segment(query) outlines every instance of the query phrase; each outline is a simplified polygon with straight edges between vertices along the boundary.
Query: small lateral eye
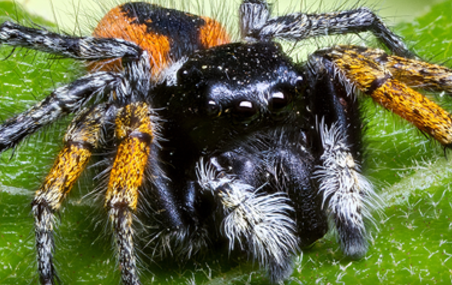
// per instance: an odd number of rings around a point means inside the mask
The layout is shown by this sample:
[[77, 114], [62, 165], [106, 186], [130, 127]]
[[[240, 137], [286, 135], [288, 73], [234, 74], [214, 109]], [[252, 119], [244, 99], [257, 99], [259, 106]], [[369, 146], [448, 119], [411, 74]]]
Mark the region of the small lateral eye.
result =
[[291, 103], [291, 96], [287, 93], [285, 93], [281, 91], [277, 91], [272, 93], [270, 98], [269, 99], [269, 107], [270, 111], [275, 112], [279, 112]]
[[236, 118], [240, 120], [247, 121], [251, 121], [258, 113], [258, 109], [256, 105], [252, 102], [247, 100], [243, 100], [235, 102], [234, 107], [233, 113]]
[[302, 76], [298, 76], [296, 80], [295, 81], [294, 85], [297, 91], [301, 91], [305, 87], [305, 83]]
[[221, 105], [217, 103], [217, 102], [213, 100], [209, 100], [207, 103], [206, 108], [206, 112], [208, 116], [213, 117], [217, 117], [221, 115], [222, 110]]

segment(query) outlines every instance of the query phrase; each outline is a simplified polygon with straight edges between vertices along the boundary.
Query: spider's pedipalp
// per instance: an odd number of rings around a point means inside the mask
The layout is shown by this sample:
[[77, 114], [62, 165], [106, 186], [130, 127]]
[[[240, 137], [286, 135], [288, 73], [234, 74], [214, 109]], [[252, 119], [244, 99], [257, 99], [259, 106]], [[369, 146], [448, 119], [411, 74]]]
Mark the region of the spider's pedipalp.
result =
[[202, 160], [197, 165], [198, 181], [203, 191], [210, 191], [221, 206], [217, 209], [223, 212], [222, 232], [229, 242], [229, 250], [232, 251], [238, 245], [241, 250], [245, 250], [251, 258], [257, 260], [260, 266], [268, 268], [271, 281], [276, 284], [289, 276], [292, 271], [292, 256], [298, 248], [298, 241], [296, 235], [296, 225], [290, 214], [294, 211], [289, 198], [285, 192], [267, 193], [262, 193], [261, 189], [256, 188], [233, 176], [216, 175], [209, 161], [205, 166]]
[[307, 92], [307, 104], [312, 115], [310, 124], [317, 127], [311, 133], [312, 146], [316, 159], [313, 176], [318, 186], [319, 195], [322, 199], [321, 207], [329, 216], [335, 227], [342, 250], [347, 256], [356, 259], [365, 255], [368, 247], [366, 221], [373, 221], [369, 210], [374, 207], [375, 196], [372, 186], [361, 173], [361, 162], [363, 158], [362, 134], [362, 128], [358, 103], [355, 95], [350, 93], [347, 81], [344, 87], [343, 77], [337, 75], [332, 64], [312, 55], [308, 67], [308, 79], [312, 82]]
[[26, 27], [10, 22], [4, 22], [0, 27], [0, 44], [4, 44], [14, 46], [23, 47], [57, 55], [67, 57], [83, 60], [94, 60], [125, 57], [128, 58], [138, 58], [142, 49], [133, 43], [120, 39], [105, 39], [90, 37], [76, 37], [66, 36], [40, 29]]
[[343, 251], [346, 255], [355, 259], [360, 258], [366, 254], [368, 245], [365, 223], [366, 219], [371, 221], [370, 209], [375, 207], [376, 196], [370, 183], [361, 173], [360, 166], [350, 151], [344, 138], [344, 134], [342, 130], [334, 125], [330, 128], [321, 122], [318, 126], [324, 150], [320, 158], [320, 163], [313, 175], [319, 180], [319, 190], [323, 197], [323, 207], [330, 209], [330, 215], [336, 227], [340, 244]]
[[72, 112], [78, 111], [94, 96], [101, 94], [102, 95], [113, 90], [117, 89], [123, 80], [121, 75], [107, 72], [100, 72], [84, 76], [77, 80], [65, 86], [59, 87], [47, 97], [26, 111], [5, 121], [0, 127], [0, 152], [15, 146], [24, 138], [39, 129]]
[[35, 232], [38, 267], [41, 284], [54, 284], [56, 276], [53, 261], [54, 244], [53, 231], [55, 220], [54, 214], [59, 210], [63, 201], [85, 168], [91, 156], [93, 149], [97, 148], [100, 140], [101, 130], [107, 120], [106, 114], [108, 106], [102, 104], [82, 112], [75, 118], [69, 127], [64, 140], [65, 145], [59, 154], [53, 166], [39, 190], [36, 191], [34, 199], [32, 203], [32, 211], [35, 218]]

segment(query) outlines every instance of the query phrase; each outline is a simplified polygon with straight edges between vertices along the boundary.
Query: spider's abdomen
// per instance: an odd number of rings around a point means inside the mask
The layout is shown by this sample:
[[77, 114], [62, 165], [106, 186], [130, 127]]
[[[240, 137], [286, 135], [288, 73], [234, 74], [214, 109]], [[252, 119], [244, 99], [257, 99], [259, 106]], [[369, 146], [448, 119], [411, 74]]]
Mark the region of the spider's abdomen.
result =
[[[229, 37], [224, 28], [216, 21], [207, 17], [203, 17], [172, 9], [164, 8], [153, 4], [142, 2], [129, 2], [116, 7], [109, 11], [98, 24], [93, 33], [94, 36], [100, 38], [110, 38], [123, 39], [134, 43], [138, 45], [149, 54], [152, 70], [152, 75], [157, 75], [162, 70], [173, 62], [196, 51], [227, 43], [229, 42]], [[94, 66], [94, 69], [109, 70], [113, 70], [120, 67], [119, 60], [100, 66]]]

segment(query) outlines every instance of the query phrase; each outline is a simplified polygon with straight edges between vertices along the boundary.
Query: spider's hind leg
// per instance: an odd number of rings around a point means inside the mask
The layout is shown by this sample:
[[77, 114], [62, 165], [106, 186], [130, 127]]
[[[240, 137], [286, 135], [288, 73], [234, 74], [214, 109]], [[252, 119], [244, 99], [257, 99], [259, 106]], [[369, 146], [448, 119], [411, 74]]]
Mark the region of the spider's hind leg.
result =
[[270, 40], [276, 38], [280, 38], [288, 40], [300, 40], [327, 35], [370, 32], [383, 44], [394, 53], [400, 56], [412, 58], [417, 57], [408, 48], [400, 37], [393, 33], [377, 15], [369, 9], [363, 7], [355, 9], [328, 13], [315, 14], [299, 13], [293, 13], [276, 17], [270, 17], [270, 11], [269, 6], [265, 0], [244, 0], [240, 8], [240, 25], [242, 38], [248, 41]]
[[69, 84], [56, 89], [50, 95], [27, 110], [13, 117], [8, 119], [0, 125], [0, 153], [8, 149], [16, 146], [22, 139], [43, 127], [70, 113], [79, 111], [88, 102], [95, 96], [101, 94], [105, 94], [116, 88], [122, 83], [122, 76], [117, 74], [106, 72], [96, 72], [98, 73], [88, 74]]
[[90, 37], [74, 37], [51, 32], [47, 30], [27, 27], [8, 21], [0, 24], [0, 44], [4, 44], [16, 47], [24, 47], [61, 56], [83, 60], [97, 60], [111, 58], [119, 58], [123, 57], [133, 59], [139, 59], [142, 49], [133, 43], [119, 39], [105, 39]]

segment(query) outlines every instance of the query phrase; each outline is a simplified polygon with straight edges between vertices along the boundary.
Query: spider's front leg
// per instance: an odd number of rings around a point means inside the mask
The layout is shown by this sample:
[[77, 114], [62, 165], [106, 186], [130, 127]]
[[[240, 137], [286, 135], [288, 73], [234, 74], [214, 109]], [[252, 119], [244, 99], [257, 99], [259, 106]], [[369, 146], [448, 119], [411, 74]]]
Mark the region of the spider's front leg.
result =
[[353, 46], [338, 46], [318, 51], [310, 57], [307, 72], [311, 80], [311, 89], [306, 93], [313, 114], [324, 114], [318, 120], [318, 151], [320, 169], [317, 171], [321, 190], [335, 221], [342, 247], [347, 255], [358, 257], [365, 253], [367, 245], [365, 238], [364, 217], [368, 215], [367, 209], [372, 207], [372, 201], [367, 198], [372, 191], [370, 185], [360, 173], [359, 165], [362, 158], [360, 125], [356, 94], [358, 90], [371, 97], [379, 104], [415, 125], [418, 129], [431, 136], [448, 148], [452, 145], [452, 116], [437, 104], [406, 85], [408, 84], [415, 87], [450, 92], [452, 88], [452, 71], [448, 68], [411, 59], [386, 54], [382, 51]]
[[372, 186], [361, 173], [361, 165], [363, 154], [361, 136], [361, 123], [357, 99], [336, 79], [331, 64], [325, 62], [308, 65], [307, 74], [310, 82], [309, 87], [306, 91], [306, 103], [311, 113], [311, 124], [316, 126], [316, 130], [312, 130], [312, 147], [317, 159], [317, 167], [314, 173], [319, 189], [319, 194], [323, 196], [323, 206], [333, 220], [341, 247], [345, 254], [353, 258], [361, 258], [367, 251], [368, 244], [367, 239], [366, 220], [372, 219], [369, 210], [375, 207], [376, 201]]
[[337, 46], [332, 48], [318, 51], [310, 57], [310, 65], [323, 68], [345, 87], [348, 94], [353, 98], [354, 91], [358, 90], [371, 97], [377, 103], [415, 125], [418, 129], [432, 137], [446, 147], [452, 147], [452, 116], [440, 106], [420, 93], [410, 87], [440, 91], [445, 91], [450, 94], [452, 90], [452, 70], [445, 67], [416, 60], [386, 54], [382, 51], [353, 46]]
[[142, 52], [140, 60], [124, 61], [124, 81], [112, 94], [112, 100], [117, 109], [115, 113], [114, 123], [115, 127], [114, 132], [117, 147], [114, 161], [110, 173], [106, 194], [105, 206], [109, 216], [117, 249], [117, 256], [121, 273], [122, 283], [126, 285], [135, 285], [140, 284], [137, 266], [133, 224], [139, 206], [140, 192], [145, 178], [145, 172], [154, 153], [151, 149], [154, 142], [156, 125], [150, 104], [146, 102], [150, 89], [150, 74], [151, 68], [147, 52]]
[[54, 243], [53, 233], [55, 214], [60, 208], [64, 199], [69, 193], [90, 159], [93, 149], [98, 148], [101, 135], [101, 130], [105, 125], [109, 116], [107, 115], [113, 111], [110, 107], [103, 104], [96, 107], [83, 111], [74, 119], [69, 128], [64, 140], [65, 145], [63, 149], [59, 154], [53, 166], [39, 190], [36, 191], [35, 197], [32, 203], [32, 211], [35, 218], [35, 231], [38, 268], [41, 284], [54, 284], [57, 277], [53, 263]]
[[137, 210], [139, 195], [139, 188], [143, 185], [144, 174], [151, 152], [150, 148], [154, 138], [153, 127], [150, 106], [143, 102], [139, 102], [129, 104], [119, 110], [116, 120], [116, 125], [115, 136], [120, 141], [110, 176], [105, 204], [112, 224], [116, 243], [118, 250], [118, 257], [122, 275], [122, 282], [127, 285], [136, 284], [140, 284], [138, 277], [136, 261], [134, 243], [133, 217]]
[[[153, 139], [150, 108], [143, 100], [148, 94], [150, 86], [150, 68], [148, 55], [135, 44], [119, 39], [99, 39], [91, 37], [72, 37], [49, 32], [42, 29], [28, 28], [7, 21], [0, 26], [0, 43], [8, 45], [24, 47], [62, 56], [85, 60], [98, 60], [112, 58], [123, 58], [124, 73], [102, 72], [92, 73], [56, 90], [48, 97], [28, 110], [8, 120], [0, 126], [0, 152], [14, 146], [27, 135], [65, 115], [79, 112], [94, 95], [104, 96], [110, 93], [109, 102], [113, 104], [108, 108], [102, 104], [88, 112], [82, 111], [76, 118], [65, 138], [65, 145], [41, 188], [37, 191], [33, 206], [36, 224], [36, 240], [41, 284], [54, 284], [57, 278], [53, 264], [53, 238], [54, 214], [60, 207], [62, 202], [85, 167], [91, 155], [92, 150], [97, 148], [101, 130], [110, 119], [116, 119], [115, 137], [119, 140], [117, 154], [111, 173], [110, 182], [108, 186], [106, 206], [113, 225], [124, 284], [139, 284], [136, 266], [133, 240], [132, 217], [137, 209], [138, 199], [138, 188], [142, 185], [143, 175], [150, 153], [149, 149]], [[134, 89], [129, 88], [132, 83]]]

